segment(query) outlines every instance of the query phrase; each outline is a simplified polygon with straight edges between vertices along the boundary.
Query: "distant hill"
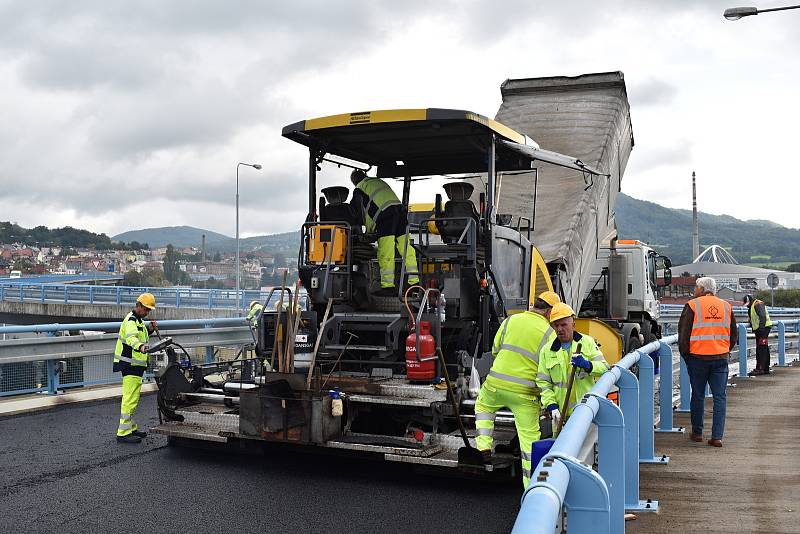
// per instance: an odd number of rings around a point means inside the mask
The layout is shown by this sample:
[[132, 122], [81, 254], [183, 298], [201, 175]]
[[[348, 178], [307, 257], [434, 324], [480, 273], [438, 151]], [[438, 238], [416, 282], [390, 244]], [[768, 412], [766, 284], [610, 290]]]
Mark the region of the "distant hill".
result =
[[[743, 221], [727, 215], [714, 215], [699, 212], [699, 225], [701, 250], [715, 243], [729, 250], [740, 263], [765, 263], [792, 262], [800, 260], [800, 230], [787, 228], [773, 222], [764, 220]], [[617, 199], [615, 209], [620, 238], [640, 240], [655, 245], [656, 249], [670, 257], [675, 265], [690, 263], [693, 259], [692, 254], [692, 211], [667, 208], [651, 202], [636, 199], [621, 193]]]
[[128, 231], [111, 237], [116, 241], [130, 241], [147, 242], [151, 248], [163, 247], [169, 244], [178, 247], [200, 247], [202, 243], [202, 235], [205, 234], [207, 247], [228, 241], [235, 241], [234, 239], [222, 234], [189, 226], [175, 226], [173, 227], [162, 227]]
[[[206, 247], [208, 251], [230, 252], [235, 251], [236, 243], [235, 238], [211, 231], [189, 226], [176, 226], [144, 229], [125, 232], [111, 237], [116, 241], [132, 241], [147, 242], [151, 248], [163, 247], [169, 244], [180, 248], [189, 247], [201, 247], [203, 233], [206, 237]], [[263, 250], [271, 253], [296, 254], [299, 248], [299, 232], [286, 233], [240, 238], [241, 251]]]

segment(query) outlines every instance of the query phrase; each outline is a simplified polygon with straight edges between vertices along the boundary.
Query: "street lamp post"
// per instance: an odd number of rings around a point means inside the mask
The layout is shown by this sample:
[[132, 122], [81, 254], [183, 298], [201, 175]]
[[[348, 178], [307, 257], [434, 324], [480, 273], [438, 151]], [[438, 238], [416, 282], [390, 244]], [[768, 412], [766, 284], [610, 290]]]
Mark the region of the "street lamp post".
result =
[[748, 16], [758, 15], [760, 13], [796, 9], [800, 8], [800, 5], [795, 5], [791, 6], [779, 7], [775, 8], [759, 9], [756, 7], [739, 7], [729, 8], [725, 10], [723, 15], [727, 20], [734, 21], [742, 18]]
[[236, 305], [237, 313], [241, 308], [240, 279], [240, 249], [239, 226], [239, 167], [243, 165], [259, 170], [263, 167], [259, 164], [251, 164], [239, 162], [236, 168]]

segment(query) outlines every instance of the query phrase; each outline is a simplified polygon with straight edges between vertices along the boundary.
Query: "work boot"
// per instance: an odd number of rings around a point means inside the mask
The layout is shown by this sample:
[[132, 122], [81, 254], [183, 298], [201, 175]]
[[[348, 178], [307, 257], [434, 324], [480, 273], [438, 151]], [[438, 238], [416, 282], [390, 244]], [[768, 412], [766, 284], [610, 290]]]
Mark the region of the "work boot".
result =
[[385, 287], [373, 293], [374, 296], [383, 297], [388, 297], [397, 296], [397, 288], [393, 286], [391, 287]]
[[765, 373], [761, 370], [756, 368], [757, 369], [754, 369], [747, 374], [751, 377], [763, 375]]
[[143, 439], [147, 437], [147, 432], [143, 431], [137, 429], [132, 432], [132, 435], [137, 436]]
[[690, 433], [690, 440], [694, 442], [702, 442], [703, 440], [703, 438], [702, 434], [700, 434]]
[[708, 440], [708, 445], [716, 447], [722, 447], [722, 440], [720, 439], [713, 438]]
[[134, 434], [131, 434], [123, 436], [116, 436], [116, 440], [118, 443], [137, 444], [141, 442], [142, 438]]

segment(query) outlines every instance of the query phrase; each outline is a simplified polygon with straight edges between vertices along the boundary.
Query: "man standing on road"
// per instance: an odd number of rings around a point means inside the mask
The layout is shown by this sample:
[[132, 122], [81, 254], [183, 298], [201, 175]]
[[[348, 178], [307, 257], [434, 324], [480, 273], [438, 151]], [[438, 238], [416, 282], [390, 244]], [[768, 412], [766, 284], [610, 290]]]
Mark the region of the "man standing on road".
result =
[[494, 361], [488, 376], [481, 387], [475, 406], [476, 428], [477, 432], [476, 446], [483, 454], [485, 462], [490, 462], [492, 451], [494, 423], [497, 411], [507, 406], [513, 413], [520, 446], [523, 484], [524, 488], [528, 486], [532, 469], [531, 462], [532, 443], [540, 439], [539, 417], [541, 408], [539, 388], [536, 383], [540, 354], [555, 340], [555, 333], [547, 322], [552, 306], [540, 297], [535, 299], [532, 310], [508, 316], [502, 323], [495, 337], [492, 350]]
[[[553, 423], [554, 435], [562, 417], [568, 418], [579, 400], [593, 387], [598, 377], [608, 370], [608, 364], [593, 338], [575, 331], [574, 311], [567, 303], [557, 303], [550, 313], [550, 322], [556, 333], [557, 337], [548, 348], [541, 353], [536, 381], [541, 392], [541, 403], [550, 413]], [[575, 367], [575, 377], [565, 413], [561, 414], [561, 408], [565, 406], [565, 402], [571, 365]], [[581, 348], [580, 353], [576, 352], [579, 345]]]
[[770, 374], [770, 351], [768, 341], [769, 332], [773, 323], [770, 318], [764, 302], [754, 298], [747, 294], [744, 298], [744, 304], [747, 308], [750, 325], [755, 336], [756, 346], [756, 368], [747, 375], [754, 376]]
[[408, 284], [414, 285], [419, 283], [418, 268], [415, 250], [410, 243], [406, 244], [407, 214], [398, 197], [386, 182], [376, 177], [367, 176], [363, 170], [357, 169], [351, 173], [351, 180], [355, 187], [353, 194], [352, 204], [360, 208], [367, 233], [377, 233], [377, 257], [380, 273], [380, 290], [378, 294], [384, 296], [392, 296], [397, 294], [395, 287], [395, 248], [401, 256], [405, 253], [405, 262]]
[[686, 363], [691, 385], [691, 396], [690, 407], [692, 428], [690, 439], [696, 442], [703, 442], [705, 384], [710, 386], [713, 397], [713, 418], [711, 438], [707, 441], [710, 446], [721, 447], [726, 413], [726, 390], [728, 375], [728, 356], [737, 341], [737, 328], [731, 305], [716, 296], [716, 281], [709, 277], [703, 277], [696, 280], [694, 298], [685, 305], [679, 321], [678, 332], [679, 351]]
[[139, 403], [142, 378], [148, 362], [148, 344], [149, 336], [157, 326], [156, 321], [151, 320], [149, 325], [145, 326], [144, 319], [156, 306], [155, 296], [150, 293], [143, 293], [138, 297], [133, 310], [126, 315], [121, 324], [115, 350], [113, 370], [122, 374], [122, 398], [119, 423], [117, 433], [117, 443], [138, 443], [147, 435], [145, 431], [140, 431], [133, 419]]

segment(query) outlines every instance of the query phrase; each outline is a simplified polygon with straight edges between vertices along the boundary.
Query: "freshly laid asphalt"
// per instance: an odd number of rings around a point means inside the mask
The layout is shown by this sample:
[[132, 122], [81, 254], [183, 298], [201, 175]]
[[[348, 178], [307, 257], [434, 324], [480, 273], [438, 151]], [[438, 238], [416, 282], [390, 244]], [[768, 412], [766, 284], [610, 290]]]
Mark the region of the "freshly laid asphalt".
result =
[[[165, 437], [150, 434], [140, 445], [117, 444], [114, 439], [119, 400], [61, 406], [47, 411], [0, 418], [0, 533], [71, 533], [144, 532], [151, 533], [299, 533], [480, 533], [509, 532], [519, 509], [520, 480], [491, 483], [418, 473], [402, 465], [272, 450], [264, 454], [246, 454], [238, 452], [167, 446]], [[143, 397], [137, 420], [142, 427], [158, 425], [154, 395]]]

